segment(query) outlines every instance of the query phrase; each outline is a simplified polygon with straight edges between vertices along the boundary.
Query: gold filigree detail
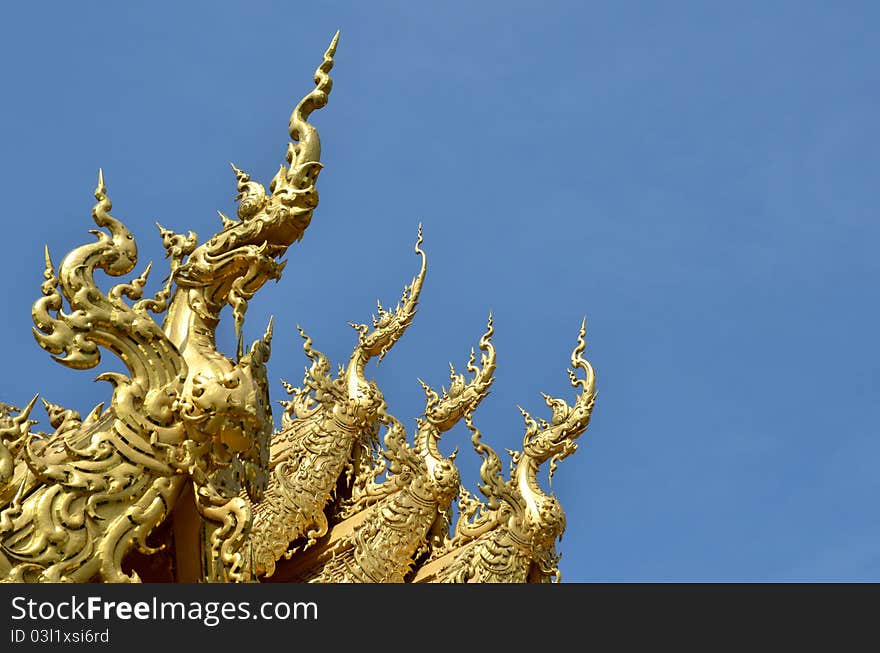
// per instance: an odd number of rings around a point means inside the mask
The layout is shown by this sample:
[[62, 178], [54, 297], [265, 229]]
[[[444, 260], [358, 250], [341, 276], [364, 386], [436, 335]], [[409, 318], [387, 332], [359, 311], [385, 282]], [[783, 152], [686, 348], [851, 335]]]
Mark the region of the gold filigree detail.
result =
[[[538, 469], [549, 460], [551, 477], [557, 463], [577, 450], [576, 439], [587, 429], [596, 397], [595, 375], [592, 365], [584, 358], [586, 321], [581, 325], [568, 372], [571, 386], [580, 391], [573, 405], [544, 393], [545, 404], [553, 411], [551, 421], [536, 420], [520, 407], [526, 422], [526, 431], [521, 452], [513, 452], [511, 478], [503, 478], [501, 461], [495, 450], [482, 441], [482, 434], [468, 415], [466, 421], [471, 432], [473, 446], [482, 459], [480, 492], [488, 499], [483, 503], [464, 490], [460, 500], [460, 515], [453, 537], [435, 550], [431, 561], [419, 570], [417, 581], [468, 582], [512, 582], [541, 581], [560, 578], [555, 543], [565, 530], [564, 513], [557, 498], [544, 492], [537, 479]], [[582, 370], [584, 378], [577, 377], [575, 370]]]
[[445, 458], [439, 451], [438, 443], [442, 434], [450, 429], [463, 417], [469, 416], [488, 393], [495, 369], [495, 349], [490, 340], [494, 331], [490, 314], [487, 330], [480, 341], [481, 365], [477, 368], [474, 349], [467, 367], [474, 377], [469, 380], [451, 370], [451, 387], [440, 395], [421, 382], [427, 396], [425, 413], [418, 419], [414, 446], [409, 445], [404, 427], [389, 414], [384, 417], [388, 427], [384, 440], [385, 448], [380, 454], [388, 463], [388, 478], [381, 482], [374, 481], [340, 514], [358, 522], [342, 542], [335, 545], [333, 558], [312, 581], [317, 582], [403, 582], [419, 558], [426, 553], [448, 528], [451, 504], [459, 493], [460, 477], [454, 462], [455, 453]]
[[[421, 257], [421, 269], [404, 291], [401, 300], [394, 310], [386, 310], [379, 304], [378, 316], [374, 316], [371, 328], [365, 325], [352, 325], [358, 333], [358, 342], [346, 366], [334, 378], [328, 358], [313, 348], [311, 340], [300, 327], [305, 352], [311, 363], [305, 374], [302, 388], [286, 387], [293, 398], [286, 402], [282, 428], [273, 438], [271, 450], [271, 478], [265, 499], [254, 506], [255, 522], [249, 542], [257, 574], [271, 576], [279, 558], [313, 546], [328, 530], [329, 522], [325, 511], [344, 472], [353, 469], [359, 452], [368, 451], [374, 446], [380, 422], [386, 418], [384, 397], [374, 381], [367, 381], [364, 368], [371, 358], [381, 359], [400, 338], [412, 322], [425, 277], [427, 261], [421, 246], [423, 239], [420, 227], [414, 251]], [[294, 544], [301, 537], [305, 542]]]
[[[221, 229], [201, 244], [193, 231], [177, 233], [157, 223], [169, 270], [156, 294], [144, 296], [152, 266], [102, 292], [94, 278], [97, 270], [113, 278], [131, 274], [137, 263], [137, 245], [127, 226], [113, 215], [103, 173], [99, 170], [93, 212], [95, 241], [74, 248], [56, 268], [46, 247], [41, 295], [32, 306], [35, 340], [60, 363], [74, 369], [94, 369], [105, 350], [120, 358], [126, 371], [99, 374], [113, 388], [109, 406], [100, 403], [85, 415], [43, 399], [51, 432], [31, 432], [36, 395], [22, 410], [0, 402], [0, 582], [137, 582], [152, 567], [138, 563], [145, 556], [164, 556], [172, 580], [210, 582], [293, 580], [320, 582], [513, 582], [559, 580], [556, 542], [566, 525], [558, 499], [541, 488], [537, 473], [546, 462], [551, 480], [558, 462], [575, 451], [577, 438], [587, 427], [595, 400], [595, 375], [585, 353], [585, 324], [581, 325], [568, 376], [578, 395], [573, 403], [544, 395], [552, 419], [534, 419], [523, 409], [526, 431], [521, 451], [513, 452], [510, 474], [475, 424], [473, 415], [493, 384], [496, 365], [493, 316], [462, 374], [450, 365], [449, 385], [437, 391], [420, 379], [427, 400], [412, 436], [389, 411], [379, 386], [364, 375], [367, 363], [382, 360], [413, 322], [427, 270], [421, 224], [414, 248], [421, 265], [394, 308], [379, 306], [370, 323], [352, 324], [358, 339], [348, 362], [337, 370], [300, 327], [308, 364], [300, 387], [286, 383], [280, 429], [275, 429], [266, 369], [273, 335], [272, 318], [263, 335], [246, 348], [241, 334], [248, 303], [267, 281], [281, 277], [288, 248], [304, 236], [318, 202], [316, 180], [321, 169], [319, 137], [309, 117], [328, 102], [338, 32], [314, 74], [314, 87], [291, 112], [286, 160], [267, 188], [234, 164], [237, 209], [233, 219], [220, 212]], [[455, 453], [443, 455], [440, 438], [463, 419], [481, 461], [479, 499], [461, 486]], [[224, 308], [230, 307], [238, 346], [232, 358], [217, 350], [216, 333]], [[452, 527], [453, 504], [457, 498], [459, 519]]]

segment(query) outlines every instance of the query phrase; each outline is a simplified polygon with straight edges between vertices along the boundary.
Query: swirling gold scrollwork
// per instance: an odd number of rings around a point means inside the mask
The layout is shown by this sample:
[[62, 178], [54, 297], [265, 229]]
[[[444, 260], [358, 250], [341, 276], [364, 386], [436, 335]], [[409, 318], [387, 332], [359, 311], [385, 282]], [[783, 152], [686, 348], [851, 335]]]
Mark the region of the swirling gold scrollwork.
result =
[[[94, 272], [119, 277], [133, 272], [139, 254], [131, 231], [113, 215], [103, 173], [99, 171], [93, 211], [95, 241], [74, 248], [56, 268], [46, 248], [41, 296], [32, 307], [35, 340], [61, 364], [78, 370], [96, 367], [104, 349], [121, 358], [126, 371], [98, 375], [114, 389], [108, 407], [98, 404], [86, 415], [43, 399], [52, 432], [31, 432], [36, 395], [22, 410], [0, 402], [0, 582], [136, 582], [162, 568], [169, 580], [213, 582], [292, 580], [319, 582], [512, 582], [560, 580], [556, 542], [566, 525], [559, 499], [541, 489], [537, 473], [548, 462], [551, 480], [558, 462], [573, 453], [590, 420], [596, 396], [594, 368], [584, 357], [586, 324], [582, 323], [571, 359], [570, 383], [579, 392], [573, 403], [543, 395], [552, 416], [549, 422], [522, 411], [527, 426], [521, 451], [512, 452], [511, 471], [506, 476], [497, 452], [485, 442], [473, 416], [495, 380], [496, 358], [493, 316], [462, 374], [450, 369], [449, 387], [437, 391], [420, 380], [427, 400], [412, 437], [389, 411], [381, 388], [364, 374], [370, 360], [380, 362], [413, 322], [428, 267], [420, 224], [414, 250], [421, 264], [393, 310], [380, 305], [370, 324], [352, 324], [358, 339], [348, 362], [336, 371], [301, 328], [303, 349], [310, 362], [300, 388], [287, 383], [280, 428], [275, 430], [266, 367], [272, 349], [273, 319], [262, 336], [245, 348], [242, 329], [249, 301], [268, 280], [281, 277], [288, 248], [304, 236], [318, 202], [316, 182], [320, 169], [320, 139], [309, 117], [328, 102], [338, 32], [314, 74], [314, 87], [295, 107], [290, 118], [287, 158], [267, 188], [234, 165], [237, 209], [234, 219], [220, 213], [222, 229], [201, 244], [194, 232], [177, 233], [158, 224], [170, 272], [155, 295], [143, 297], [152, 265], [130, 280], [101, 291]], [[463, 419], [480, 459], [480, 499], [462, 487], [455, 453], [445, 456], [439, 439]], [[238, 346], [232, 358], [217, 350], [216, 333], [224, 308], [230, 307]], [[459, 517], [453, 528], [452, 513], [457, 499]]]

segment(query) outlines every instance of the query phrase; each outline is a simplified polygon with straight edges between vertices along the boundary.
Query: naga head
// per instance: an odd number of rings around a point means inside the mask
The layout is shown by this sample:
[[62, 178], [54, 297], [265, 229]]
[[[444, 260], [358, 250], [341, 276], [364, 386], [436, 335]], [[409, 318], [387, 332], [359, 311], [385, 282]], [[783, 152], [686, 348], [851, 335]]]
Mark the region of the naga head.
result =
[[374, 357], [380, 362], [391, 348], [400, 338], [412, 322], [415, 316], [419, 297], [426, 274], [427, 262], [425, 252], [420, 248], [423, 241], [421, 224], [419, 225], [417, 239], [414, 250], [421, 258], [421, 265], [419, 271], [403, 292], [401, 298], [394, 310], [384, 309], [381, 303], [377, 303], [377, 314], [372, 317], [372, 328], [365, 324], [350, 324], [358, 333], [358, 342], [342, 375], [349, 414], [355, 421], [373, 420], [384, 411], [385, 404], [384, 397], [375, 382], [365, 377], [365, 365]]
[[329, 73], [333, 65], [339, 32], [333, 38], [314, 77], [315, 88], [300, 101], [293, 111], [289, 123], [290, 143], [287, 151], [286, 162], [272, 180], [268, 195], [263, 185], [250, 179], [250, 175], [233, 165], [238, 194], [237, 221], [220, 214], [224, 228], [202, 245], [194, 248], [188, 260], [173, 272], [178, 286], [202, 289], [204, 306], [200, 309], [214, 316], [227, 304], [232, 305], [237, 335], [240, 333], [247, 302], [267, 279], [279, 279], [285, 263], [279, 261], [291, 244], [300, 240], [309, 224], [319, 199], [315, 185], [322, 166], [320, 162], [320, 141], [316, 128], [308, 122], [310, 114], [326, 105], [332, 84]]
[[[546, 404], [551, 410], [551, 421], [535, 420], [521, 408], [527, 427], [523, 442], [522, 456], [528, 458], [537, 465], [543, 464], [547, 459], [551, 461], [550, 474], [551, 478], [558, 462], [576, 451], [577, 445], [576, 440], [588, 427], [596, 397], [595, 382], [595, 373], [590, 362], [583, 358], [585, 347], [586, 320], [580, 327], [576, 346], [572, 352], [570, 360], [573, 369], [567, 370], [572, 387], [580, 391], [573, 405], [569, 405], [565, 400], [542, 394]], [[584, 378], [579, 378], [574, 371], [579, 369], [584, 372]]]
[[[595, 373], [591, 363], [584, 358], [586, 323], [585, 319], [581, 324], [576, 345], [570, 357], [572, 368], [567, 371], [572, 387], [580, 391], [573, 405], [569, 405], [566, 401], [543, 394], [546, 405], [551, 409], [551, 421], [536, 420], [520, 407], [526, 423], [522, 452], [514, 452], [516, 490], [521, 499], [521, 507], [524, 512], [523, 521], [532, 535], [543, 540], [538, 545], [549, 545], [565, 530], [564, 512], [555, 496], [544, 493], [537, 480], [537, 471], [544, 462], [550, 461], [549, 476], [551, 482], [558, 462], [575, 452], [577, 448], [576, 440], [588, 427], [596, 397]], [[575, 370], [583, 370], [584, 378], [576, 376]]]
[[[577, 450], [576, 440], [588, 426], [596, 397], [594, 369], [583, 356], [585, 348], [585, 320], [581, 325], [576, 345], [571, 355], [571, 367], [568, 371], [570, 382], [579, 392], [573, 405], [545, 394], [544, 399], [552, 414], [551, 421], [536, 420], [520, 407], [526, 422], [522, 451], [511, 451], [513, 465], [509, 479], [504, 477], [501, 460], [493, 448], [482, 441], [482, 435], [467, 415], [466, 422], [472, 433], [472, 444], [482, 459], [479, 489], [488, 500], [487, 505], [475, 500], [466, 493], [467, 504], [456, 528], [456, 536], [473, 532], [475, 527], [468, 520], [476, 515], [483, 515], [477, 521], [490, 527], [503, 527], [517, 546], [534, 559], [545, 558], [555, 541], [565, 531], [565, 514], [557, 498], [543, 491], [537, 479], [539, 468], [549, 460], [551, 481], [558, 462]], [[574, 370], [583, 370], [584, 378], [577, 377]]]
[[494, 372], [496, 368], [496, 351], [491, 340], [494, 333], [493, 319], [490, 312], [486, 331], [478, 342], [481, 353], [479, 367], [476, 363], [476, 352], [472, 348], [466, 369], [473, 377], [469, 379], [463, 374], [457, 374], [454, 368], [450, 363], [450, 384], [448, 389], [442, 388], [439, 394], [424, 382], [419, 380], [426, 394], [426, 406], [422, 417], [417, 419], [416, 445], [427, 466], [430, 476], [445, 475], [447, 467], [451, 466], [451, 460], [443, 457], [437, 445], [441, 435], [456, 425], [463, 417], [468, 419], [479, 404], [488, 394], [494, 379]]
[[420, 225], [415, 250], [421, 258], [420, 270], [403, 292], [401, 300], [393, 310], [385, 309], [379, 302], [377, 315], [373, 315], [372, 328], [365, 324], [350, 324], [358, 333], [358, 342], [346, 366], [340, 366], [339, 374], [334, 378], [327, 357], [312, 347], [312, 341], [300, 327], [300, 333], [304, 340], [304, 349], [311, 362], [304, 379], [305, 391], [286, 384], [287, 392], [295, 396], [292, 401], [282, 402], [285, 407], [285, 419], [305, 415], [316, 403], [331, 407], [335, 418], [341, 427], [357, 430], [365, 429], [374, 435], [386, 407], [384, 397], [376, 382], [366, 379], [365, 366], [371, 359], [378, 358], [379, 362], [404, 333], [414, 318], [420, 294], [426, 274], [426, 254], [421, 248], [423, 240]]
[[[312, 112], [326, 105], [332, 82], [329, 76], [338, 39], [338, 32], [331, 42], [314, 76], [315, 88], [296, 105], [290, 119], [289, 131], [292, 142], [288, 148], [286, 164], [271, 183], [270, 194], [244, 171], [232, 165], [237, 187], [237, 220], [221, 215], [223, 229], [199, 246], [192, 231], [186, 238], [159, 226], [167, 256], [171, 258], [171, 280], [177, 287], [163, 328], [187, 363], [179, 395], [171, 401], [187, 428], [188, 437], [206, 449], [195, 456], [188, 454], [184, 460], [209, 458], [213, 484], [235, 494], [243, 477], [252, 499], [258, 500], [268, 480], [267, 471], [272, 423], [265, 368], [270, 351], [271, 325], [262, 339], [255, 341], [248, 352], [243, 346], [242, 329], [248, 302], [268, 279], [279, 279], [286, 262], [280, 261], [290, 245], [301, 239], [318, 201], [315, 185], [320, 165], [320, 144], [317, 131], [308, 121]], [[231, 305], [238, 347], [235, 361], [218, 352], [214, 333], [224, 306]]]
[[494, 372], [496, 368], [496, 351], [491, 339], [494, 334], [493, 318], [490, 312], [486, 331], [478, 342], [481, 351], [480, 364], [476, 364], [476, 352], [472, 348], [466, 370], [473, 375], [470, 380], [463, 374], [456, 373], [454, 366], [450, 363], [450, 384], [448, 389], [442, 388], [439, 394], [422, 381], [419, 381], [426, 394], [426, 409], [419, 423], [422, 428], [435, 430], [440, 433], [446, 432], [459, 422], [466, 413], [472, 412], [487, 394], [494, 380]]

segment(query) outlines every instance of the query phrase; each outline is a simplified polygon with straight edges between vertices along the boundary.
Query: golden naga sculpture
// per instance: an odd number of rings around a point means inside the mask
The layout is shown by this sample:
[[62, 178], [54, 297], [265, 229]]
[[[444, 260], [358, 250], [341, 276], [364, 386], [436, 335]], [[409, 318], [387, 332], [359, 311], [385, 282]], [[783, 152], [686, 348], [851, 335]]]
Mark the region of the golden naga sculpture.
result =
[[[150, 265], [138, 276], [102, 292], [93, 278], [97, 269], [115, 278], [133, 272], [138, 251], [130, 230], [114, 216], [102, 172], [98, 176], [93, 213], [96, 241], [76, 247], [56, 267], [47, 247], [42, 295], [33, 305], [34, 337], [61, 365], [86, 370], [99, 364], [102, 348], [120, 357], [128, 372], [100, 374], [114, 388], [109, 407], [99, 404], [86, 416], [43, 400], [53, 432], [31, 432], [36, 396], [22, 409], [0, 402], [0, 580], [7, 582], [245, 582], [278, 581], [341, 582], [519, 582], [559, 580], [555, 542], [565, 528], [564, 514], [557, 499], [541, 489], [537, 472], [549, 460], [551, 478], [557, 462], [576, 450], [575, 440], [587, 429], [596, 394], [594, 371], [585, 358], [584, 324], [571, 357], [570, 381], [578, 393], [573, 404], [544, 395], [552, 421], [536, 420], [527, 414], [523, 450], [513, 453], [509, 478], [503, 475], [501, 460], [474, 424], [474, 413], [492, 385], [496, 364], [492, 316], [462, 375], [451, 369], [450, 386], [439, 393], [421, 381], [427, 401], [412, 437], [389, 411], [380, 388], [364, 374], [370, 359], [381, 360], [413, 322], [427, 269], [421, 225], [415, 247], [421, 266], [394, 309], [380, 307], [371, 324], [353, 324], [358, 340], [347, 363], [334, 374], [329, 360], [300, 328], [309, 365], [301, 387], [287, 383], [280, 428], [275, 430], [266, 371], [272, 336], [271, 319], [264, 336], [245, 349], [241, 335], [248, 302], [267, 280], [280, 278], [286, 249], [304, 235], [318, 202], [316, 183], [321, 167], [319, 138], [309, 116], [328, 102], [337, 33], [314, 76], [315, 86], [292, 111], [286, 160], [267, 189], [234, 166], [239, 204], [236, 219], [220, 214], [223, 228], [200, 245], [195, 232], [177, 233], [158, 225], [171, 270], [163, 287], [152, 297], [142, 297]], [[481, 501], [463, 488], [453, 455], [441, 453], [439, 438], [462, 420], [472, 432], [472, 444], [481, 458]], [[234, 360], [217, 351], [215, 335], [224, 307], [231, 306], [238, 347]]]

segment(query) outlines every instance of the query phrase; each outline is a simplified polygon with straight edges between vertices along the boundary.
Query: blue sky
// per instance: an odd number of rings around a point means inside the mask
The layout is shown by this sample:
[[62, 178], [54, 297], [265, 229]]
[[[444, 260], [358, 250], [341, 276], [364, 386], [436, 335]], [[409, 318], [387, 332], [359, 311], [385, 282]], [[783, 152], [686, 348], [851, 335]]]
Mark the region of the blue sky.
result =
[[[335, 29], [342, 29], [330, 104], [313, 118], [322, 136], [321, 203], [303, 241], [291, 249], [284, 277], [250, 302], [245, 337], [258, 337], [271, 313], [277, 321], [270, 369], [275, 399], [282, 396], [279, 378], [299, 382], [305, 362], [294, 325], [299, 322], [334, 361], [344, 361], [356, 338], [346, 322], [368, 320], [377, 298], [393, 303], [418, 266], [411, 247], [421, 221], [430, 264], [418, 317], [374, 374], [395, 414], [410, 425], [424, 405], [417, 377], [438, 386], [446, 380], [448, 360], [462, 367], [493, 310], [499, 359], [496, 383], [474, 419], [496, 449], [519, 448], [523, 430], [516, 404], [543, 415], [540, 391], [571, 398], [565, 370], [581, 318], [588, 316], [588, 355], [598, 371], [599, 400], [579, 452], [562, 462], [552, 485], [568, 515], [561, 566], [565, 581], [880, 581], [880, 438], [877, 430], [879, 222], [876, 216], [880, 87], [877, 53], [878, 4], [866, 2], [622, 3], [319, 3], [101, 3], [17, 3], [4, 10], [0, 175], [5, 180], [2, 337], [6, 353], [0, 400], [23, 405], [34, 393], [85, 412], [110, 395], [108, 386], [52, 362], [31, 337], [30, 304], [39, 296], [44, 243], [57, 258], [87, 239], [97, 168], [103, 167], [115, 213], [135, 232], [143, 263], [165, 264], [154, 222], [207, 237], [220, 225], [215, 211], [234, 212], [231, 161], [267, 183], [284, 157], [289, 109], [311, 86], [311, 74]], [[444, 451], [461, 448], [460, 465], [471, 488], [477, 463], [463, 425], [443, 439]], [[232, 350], [231, 322], [221, 326], [223, 345]]]

